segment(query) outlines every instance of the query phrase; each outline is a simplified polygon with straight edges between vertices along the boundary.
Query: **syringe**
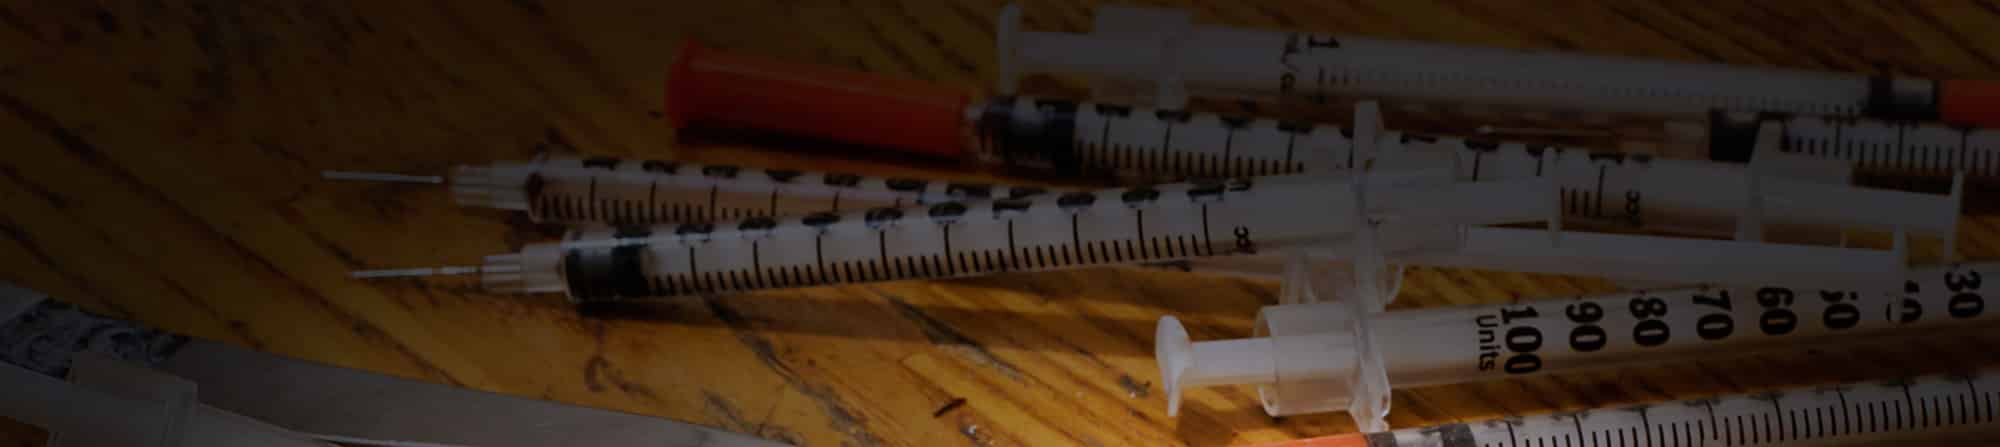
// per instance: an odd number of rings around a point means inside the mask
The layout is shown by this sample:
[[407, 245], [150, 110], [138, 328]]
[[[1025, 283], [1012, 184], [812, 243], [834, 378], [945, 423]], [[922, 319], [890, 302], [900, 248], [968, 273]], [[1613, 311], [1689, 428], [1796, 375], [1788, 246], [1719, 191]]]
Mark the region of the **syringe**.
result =
[[1934, 329], [1943, 325], [1992, 322], [1997, 313], [1987, 312], [1982, 276], [2000, 271], [2000, 263], [1981, 263], [1911, 270], [1909, 278], [1864, 288], [1767, 286], [1629, 292], [1567, 300], [1539, 300], [1508, 304], [1376, 312], [1358, 311], [1355, 303], [1342, 301], [1265, 307], [1260, 313], [1253, 338], [1192, 343], [1180, 322], [1172, 317], [1161, 318], [1155, 346], [1172, 415], [1188, 388], [1235, 384], [1257, 384], [1265, 410], [1273, 415], [1349, 410], [1365, 430], [1381, 430], [1391, 387], [1414, 387], [1499, 379], [1570, 370], [1666, 362], [1817, 342], [1837, 336], [1878, 335]]
[[[1454, 181], [1451, 167], [1428, 165], [1335, 178], [1310, 176], [1172, 184], [979, 201], [742, 220], [734, 222], [579, 231], [563, 242], [528, 245], [520, 253], [488, 257], [485, 267], [356, 273], [361, 276], [480, 272], [487, 286], [507, 292], [566, 292], [574, 301], [598, 301], [858, 282], [947, 277], [1180, 259], [1300, 249], [1324, 259], [1350, 259], [1353, 245], [1327, 242], [1354, 241], [1356, 229], [1386, 225], [1370, 243], [1381, 253], [1411, 254], [1438, 264], [1562, 273], [1607, 275], [1660, 281], [1737, 283], [1767, 275], [1788, 276], [1802, 283], [1883, 281], [1882, 276], [1900, 277], [1902, 246], [1893, 252], [1758, 242], [1762, 221], [1789, 221], [1882, 228], [1883, 209], [1908, 209], [1886, 217], [1955, 223], [1949, 198], [1909, 193], [1826, 194], [1822, 189], [1853, 189], [1751, 175], [1713, 179], [1679, 187], [1742, 208], [1737, 241], [1562, 232], [1553, 159], [1542, 158], [1539, 177], [1473, 182]], [[1461, 226], [1548, 221], [1550, 230]], [[1723, 200], [1706, 187], [1736, 185], [1747, 199]], [[1690, 198], [1686, 203], [1698, 210], [1714, 205]], [[1891, 228], [1927, 226], [1896, 223]]]
[[1166, 108], [1181, 108], [1189, 95], [1258, 99], [1301, 99], [1322, 103], [1333, 97], [1418, 101], [1432, 103], [1472, 103], [1661, 116], [1701, 117], [1713, 110], [1761, 112], [1902, 120], [1938, 120], [1967, 125], [2000, 127], [2000, 82], [1866, 76], [1855, 74], [1654, 60], [1573, 53], [1486, 48], [1362, 37], [1196, 25], [1187, 11], [1127, 6], [1099, 6], [1092, 34], [1022, 31], [1020, 7], [1010, 4], [998, 18], [999, 93], [1013, 93], [1022, 74], [1042, 72], [1088, 75], [1104, 84], [1121, 85]]
[[[996, 198], [1019, 198], [1044, 192], [1043, 188], [965, 183], [930, 182], [909, 178], [889, 178], [641, 160], [557, 158], [457, 167], [451, 180], [455, 199], [464, 205], [526, 211], [537, 221], [577, 224], [631, 225], [711, 221]], [[1354, 127], [1319, 126], [1304, 134], [1311, 136], [1309, 146], [1293, 146], [1299, 159], [1333, 160], [1329, 173], [1346, 172], [1380, 153], [1415, 154], [1459, 180], [1476, 181], [1549, 177], [1558, 182], [1562, 211], [1571, 218], [1649, 229], [1727, 236], [1734, 230], [1734, 219], [1744, 200], [1746, 173], [1756, 169], [1771, 176], [1834, 185], [1848, 183], [1851, 169], [1841, 163], [1780, 153], [1773, 138], [1775, 124], [1766, 123], [1754, 166], [1656, 158], [1443, 137], [1410, 136], [1369, 126], [1373, 150], [1353, 142]], [[1830, 187], [1791, 200], [1837, 200], [1853, 203], [1880, 203], [1877, 225], [1944, 237], [1949, 244], [1957, 213], [1957, 189], [1949, 200], [1877, 200], [1859, 197], [1881, 191]], [[1779, 214], [1769, 223], [1780, 226], [1802, 223]], [[1251, 128], [1275, 128], [1275, 121], [1250, 121]], [[1364, 106], [1357, 115], [1379, 116]], [[1193, 121], [1218, 119], [1203, 114]]]
[[[464, 165], [454, 168], [450, 181], [454, 200], [460, 205], [526, 212], [533, 221], [577, 225], [638, 225], [729, 220], [912, 205], [992, 198], [1017, 198], [1046, 193], [1048, 188], [965, 182], [938, 182], [906, 177], [882, 177], [720, 165], [704, 165], [657, 160], [631, 160], [606, 157], [543, 157], [525, 162], [498, 162], [485, 165]], [[328, 172], [331, 178], [376, 179], [366, 173]]]
[[[1214, 178], [1334, 171], [1354, 166], [1350, 129], [1338, 126], [1096, 102], [1002, 96], [977, 102], [968, 93], [931, 84], [716, 51], [690, 43], [683, 48], [669, 83], [668, 117], [679, 127], [699, 126], [761, 129], [950, 158], [971, 159], [1012, 169], [1051, 170], [1067, 175], [1109, 175], [1145, 181], [1205, 177]], [[2000, 130], [1959, 129], [1932, 124], [1907, 124], [1801, 116], [1783, 119], [1753, 115], [1715, 118], [1692, 146], [1666, 146], [1659, 151], [1662, 157], [1745, 162], [1764, 133], [1777, 133], [1781, 151], [1851, 161], [1899, 175], [1926, 175], [1945, 178], [1962, 171], [1976, 177], [2000, 177]]]
[[1970, 374], [1948, 374], [1740, 394], [1616, 408], [1598, 408], [1527, 417], [1508, 418], [1367, 433], [1357, 433], [1247, 446], [1252, 447], [1408, 447], [1603, 446], [1644, 447], [1689, 446], [1816, 446], [1987, 445], [2000, 435], [2000, 370], [1989, 369]]

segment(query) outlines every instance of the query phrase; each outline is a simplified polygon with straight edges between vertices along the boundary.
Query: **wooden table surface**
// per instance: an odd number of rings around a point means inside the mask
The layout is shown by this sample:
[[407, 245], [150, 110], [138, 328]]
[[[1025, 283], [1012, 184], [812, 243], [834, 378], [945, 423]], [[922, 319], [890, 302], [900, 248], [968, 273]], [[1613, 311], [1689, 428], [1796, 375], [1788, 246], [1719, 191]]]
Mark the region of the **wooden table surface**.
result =
[[[467, 263], [549, 236], [517, 215], [456, 208], [440, 186], [322, 182], [324, 168], [436, 174], [453, 165], [530, 158], [539, 143], [562, 142], [594, 154], [905, 174], [914, 168], [742, 148], [680, 146], [660, 118], [663, 74], [677, 44], [688, 37], [723, 48], [981, 88], [991, 84], [994, 0], [627, 2], [232, 2], [194, 1], [82, 2], [24, 0], [0, 7], [0, 276], [102, 313], [288, 356], [474, 388], [686, 420], [805, 445], [1222, 445], [1351, 431], [1344, 413], [1275, 419], [1262, 414], [1250, 388], [1193, 391], [1184, 415], [1168, 419], [1151, 350], [1155, 319], [1171, 313], [1190, 321], [1196, 339], [1246, 336], [1256, 308], [1274, 302], [1275, 284], [1116, 268], [947, 281], [845, 286], [669, 302], [607, 315], [580, 315], [556, 296], [486, 294], [464, 279], [356, 281], [348, 270]], [[1993, 2], [1594, 2], [1276, 1], [1184, 3], [1208, 23], [1749, 64], [2000, 79], [2000, 5]], [[1999, 364], [1989, 337], [1939, 336], [1880, 348], [1828, 350], [1397, 392], [1391, 423], [1397, 427], [1839, 380]], [[1492, 302], [1613, 290], [1601, 280], [1420, 268], [1410, 271], [1398, 307]], [[1082, 31], [1094, 6], [1070, 1], [1026, 4], [1030, 28]], [[1959, 252], [1968, 259], [2000, 259], [2000, 218], [1966, 219]]]

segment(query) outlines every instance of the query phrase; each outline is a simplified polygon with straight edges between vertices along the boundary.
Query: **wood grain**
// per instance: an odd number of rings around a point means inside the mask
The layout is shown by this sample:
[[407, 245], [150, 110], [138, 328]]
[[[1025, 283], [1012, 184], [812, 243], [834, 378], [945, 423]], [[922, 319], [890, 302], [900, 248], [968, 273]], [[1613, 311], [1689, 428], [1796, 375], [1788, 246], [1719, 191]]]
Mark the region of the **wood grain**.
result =
[[[1181, 418], [1167, 418], [1151, 356], [1152, 325], [1160, 315], [1183, 315], [1197, 339], [1247, 336], [1255, 308], [1273, 302], [1273, 284], [1123, 269], [836, 287], [670, 302], [581, 314], [553, 296], [497, 296], [452, 279], [357, 282], [347, 270], [470, 261], [548, 235], [516, 215], [455, 208], [441, 188], [321, 182], [320, 169], [440, 173], [453, 164], [527, 158], [541, 142], [562, 142], [589, 153], [903, 174], [927, 168], [734, 146], [680, 145], [659, 118], [664, 69], [682, 38], [718, 47], [980, 88], [990, 85], [995, 0], [636, 2], [273, 2], [25, 0], [0, 7], [0, 276], [109, 315], [294, 357], [454, 385], [668, 417], [806, 445], [1226, 445], [1350, 431], [1345, 414], [1271, 419], [1260, 412], [1252, 389], [1194, 391]], [[1384, 37], [1761, 65], [1987, 78], [2000, 76], [2000, 7], [1991, 1], [1837, 2], [1524, 1], [1497, 2], [1271, 1], [1172, 3], [1213, 24], [1336, 31]], [[1397, 393], [1391, 423], [1398, 427], [1619, 403], [1997, 364], [1991, 337], [1975, 333], [1898, 344], [1421, 389]], [[1398, 306], [1482, 303], [1610, 290], [1601, 280], [1415, 268]], [[1039, 1], [1025, 4], [1030, 28], [1078, 31], [1086, 28], [1095, 2]], [[1967, 219], [1959, 253], [1970, 260], [2000, 258], [2000, 219]]]

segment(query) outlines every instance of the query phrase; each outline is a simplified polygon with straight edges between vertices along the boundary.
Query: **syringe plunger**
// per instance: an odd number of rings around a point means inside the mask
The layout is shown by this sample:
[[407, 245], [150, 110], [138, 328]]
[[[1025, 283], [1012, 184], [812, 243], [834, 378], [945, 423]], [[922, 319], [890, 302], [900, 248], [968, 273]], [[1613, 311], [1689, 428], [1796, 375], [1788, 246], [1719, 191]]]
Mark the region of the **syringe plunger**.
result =
[[1270, 382], [1273, 374], [1275, 354], [1269, 338], [1252, 338], [1192, 343], [1184, 327], [1173, 316], [1162, 317], [1156, 332], [1156, 354], [1168, 396], [1168, 415], [1178, 415], [1182, 388], [1189, 386], [1203, 386]]

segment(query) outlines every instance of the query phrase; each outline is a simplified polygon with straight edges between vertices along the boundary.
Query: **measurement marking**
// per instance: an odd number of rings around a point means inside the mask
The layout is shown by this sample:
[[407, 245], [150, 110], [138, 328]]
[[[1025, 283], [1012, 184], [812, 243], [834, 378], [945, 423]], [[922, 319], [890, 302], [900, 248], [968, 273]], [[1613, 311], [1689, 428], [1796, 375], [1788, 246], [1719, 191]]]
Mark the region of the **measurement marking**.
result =
[[918, 274], [917, 266], [920, 261], [912, 257], [898, 256], [884, 261], [887, 265], [884, 269], [885, 273], [891, 275], [890, 279], [894, 280], [899, 279], [910, 278]]
[[1134, 210], [1135, 224], [1135, 230], [1138, 239], [1143, 240], [1146, 238], [1145, 233], [1145, 227], [1144, 223], [1143, 210], [1136, 209]]
[[877, 230], [878, 242], [878, 262], [882, 262], [886, 263], [888, 261], [888, 257], [886, 253], [886, 230]]
[[1824, 152], [1814, 152], [1815, 155], [1823, 153], [1832, 153], [1834, 149], [1847, 143], [1844, 139], [1843, 132], [1846, 126], [1844, 125], [1833, 125], [1834, 135], [1833, 140], [1828, 142], [1832, 147], [1824, 148]]
[[[1072, 213], [1070, 221], [1071, 225], [1072, 241], [1073, 246], [1081, 248], [1083, 245], [1080, 239], [1080, 231], [1077, 213]], [[1085, 261], [1088, 262], [1095, 262], [1093, 261]]]
[[1844, 396], [1844, 390], [1840, 388], [1833, 388], [1840, 403], [1841, 423], [1841, 428], [1848, 430], [1847, 433], [1851, 433], [1855, 424], [1852, 418], [1852, 412]]
[[1111, 150], [1111, 143], [1109, 139], [1109, 135], [1110, 129], [1114, 121], [1108, 118], [1107, 116], [1101, 129], [1099, 143], [1095, 146], [1107, 150]]
[[1953, 424], [1965, 424], [1969, 421], [1972, 408], [1968, 403], [1968, 395], [1961, 394], [1956, 396], [1956, 405], [1953, 411]]
[[1351, 169], [1355, 168], [1355, 155], [1356, 149], [1354, 141], [1350, 140], [1347, 150], [1347, 157], [1346, 168]]
[[1884, 422], [1883, 426], [1886, 426], [1886, 418], [1882, 416], [1884, 406], [1879, 402], [1871, 403], [1864, 405], [1869, 409], [1868, 422], [1868, 432], [1875, 432], [1879, 431], [1878, 424], [1878, 419]]
[[944, 266], [941, 270], [947, 275], [956, 275], [960, 270], [953, 264], [953, 255], [951, 245], [950, 230], [951, 224], [940, 225], [940, 229], [942, 236], [941, 243], [943, 250], [944, 261]]
[[1812, 416], [1815, 420], [1811, 422], [1814, 429], [1812, 437], [1826, 437], [1826, 412], [1826, 407], [1818, 407], [1818, 409], [1812, 409]]
[[1581, 425], [1581, 414], [1571, 415], [1570, 418], [1576, 431], [1578, 439], [1582, 439], [1584, 436], [1584, 431]]
[[596, 198], [597, 186], [597, 178], [594, 176], [590, 178], [585, 202], [588, 207], [585, 211], [586, 218], [592, 220], [597, 220], [599, 211], [602, 206], [598, 203]]
[[1979, 420], [1982, 413], [1986, 413], [1985, 421], [1979, 422], [1990, 422], [1990, 412], [1983, 412], [1980, 410], [1985, 410], [1986, 406], [1980, 403], [1982, 395], [1979, 391], [1974, 380], [1968, 379], [1966, 382], [1971, 395], [1971, 405], [1974, 407], [1968, 412], [1975, 421]]
[[1090, 241], [1090, 243], [1084, 243], [1084, 247], [1086, 255], [1090, 255], [1090, 263], [1098, 263], [1098, 241]]
[[1784, 432], [1783, 427], [1785, 412], [1779, 402], [1778, 398], [1772, 398], [1771, 402], [1774, 408], [1774, 413], [1776, 416], [1775, 426], [1773, 426], [1770, 417], [1772, 415], [1766, 415], [1766, 438], [1773, 440], [1782, 440]]
[[1285, 159], [1284, 163], [1285, 169], [1289, 169], [1292, 165], [1295, 142], [1297, 138], [1298, 133], [1294, 132], [1286, 132], [1287, 136], [1287, 139], [1285, 151]]
[[648, 192], [646, 205], [648, 212], [648, 221], [658, 221], [657, 211], [657, 194], [658, 178], [649, 182]]
[[1202, 256], [1213, 256], [1212, 237], [1208, 216], [1208, 204], [1200, 204], [1203, 242], [1201, 253]]
[[828, 282], [835, 282], [825, 278], [827, 271], [823, 258], [822, 240], [823, 234], [815, 235], [814, 241], [815, 255], [815, 265], [820, 267], [823, 281]]
[[1007, 256], [1009, 259], [1003, 260], [1011, 265], [1013, 269], [1020, 269], [1019, 260], [1017, 253], [1013, 220], [1006, 221], [1007, 241]]
[[1916, 410], [1918, 414], [1916, 418], [1916, 426], [1919, 428], [1926, 428], [1935, 424], [1935, 418], [1939, 415], [1930, 408], [1936, 403], [1934, 397], [1921, 400], [1916, 404]]
[[1884, 420], [1883, 427], [1884, 431], [1891, 431], [1903, 429], [1903, 403], [1899, 401], [1891, 401], [1883, 403], [1884, 413]]
[[1741, 426], [1745, 419], [1739, 415], [1736, 418], [1736, 423], [1730, 423], [1730, 419], [1722, 419], [1722, 427], [1716, 427], [1716, 431], [1722, 435], [1722, 445], [1738, 445], [1744, 438], [1744, 427]]
[[1940, 427], [1951, 423], [1951, 414], [1955, 414], [1950, 407], [1949, 399], [1942, 396], [1932, 396], [1927, 399], [1930, 403], [1926, 408], [1926, 412], [1928, 415], [1928, 423], [1927, 427]]
[[[1716, 416], [1713, 407], [1713, 402], [1703, 401], [1704, 405], [1709, 416], [1708, 425], [1712, 426], [1716, 426]], [[1719, 426], [1717, 426], [1718, 430], [1718, 437], [1719, 435]], [[1698, 429], [1702, 428], [1699, 424]]]
[[[1909, 384], [1906, 380], [1901, 386], [1905, 400], [1897, 403], [1898, 408], [1897, 423], [1898, 430], [1907, 427], [1904, 423], [1904, 415], [1906, 412], [1911, 420], [1908, 425], [1913, 427], [1919, 423], [1917, 413], [1918, 403], [1913, 399]], [[1906, 403], [1908, 407], [1906, 410], [1902, 408]]]
[[1895, 126], [1896, 136], [1896, 142], [1894, 148], [1898, 150], [1917, 153], [1915, 159], [1917, 168], [1921, 170], [1928, 170], [1931, 166], [1930, 151], [1909, 147], [1905, 141], [1905, 133], [1908, 126]]
[[[698, 282], [702, 279], [700, 277], [701, 273], [698, 268], [698, 260], [696, 257], [696, 251], [694, 246], [691, 245], [687, 247], [689, 260], [688, 262], [690, 275], [695, 275]], [[701, 288], [706, 289], [706, 283], [699, 283]]]
[[1932, 416], [1930, 422], [1932, 426], [1941, 427], [1960, 424], [1964, 419], [1963, 404], [1965, 395], [1955, 392], [1950, 394], [1932, 396], [1927, 398], [1931, 405], [1930, 412]]
[[1649, 422], [1649, 417], [1646, 411], [1642, 409], [1639, 412], [1642, 424], [1639, 428], [1643, 433], [1646, 444], [1649, 445], [1653, 444], [1653, 425]]
[[1603, 217], [1603, 212], [1604, 186], [1606, 174], [1607, 166], [1600, 164], [1599, 166], [1596, 184], [1596, 189], [1594, 192], [1594, 205], [1595, 209], [1592, 215], [1596, 217]]
[[[1803, 439], [1800, 430], [1798, 411], [1794, 410], [1786, 413], [1790, 418], [1790, 428], [1791, 426], [1790, 439], [1794, 440]], [[1781, 416], [1780, 420], [1782, 424], [1784, 419]], [[1783, 436], [1783, 432], [1781, 431], [1781, 439]]]
[[1481, 166], [1482, 165], [1483, 151], [1474, 151], [1473, 155], [1474, 155], [1471, 174], [1471, 180], [1476, 181], [1480, 180]]
[[1752, 443], [1759, 443], [1769, 441], [1773, 441], [1777, 440], [1771, 413], [1766, 413], [1752, 419], [1757, 425], [1758, 430], [1752, 432]]
[[1225, 138], [1224, 153], [1222, 157], [1219, 176], [1238, 175], [1242, 175], [1230, 172], [1236, 164], [1232, 158], [1233, 152], [1233, 137], [1236, 132], [1236, 128], [1230, 127], [1226, 129]]
[[719, 186], [711, 186], [709, 193], [709, 201], [707, 214], [699, 220], [711, 220], [715, 219], [719, 212], [718, 192]]
[[1518, 438], [1515, 432], [1512, 421], [1505, 423], [1508, 433], [1508, 437], [1510, 446], [1518, 446]]

